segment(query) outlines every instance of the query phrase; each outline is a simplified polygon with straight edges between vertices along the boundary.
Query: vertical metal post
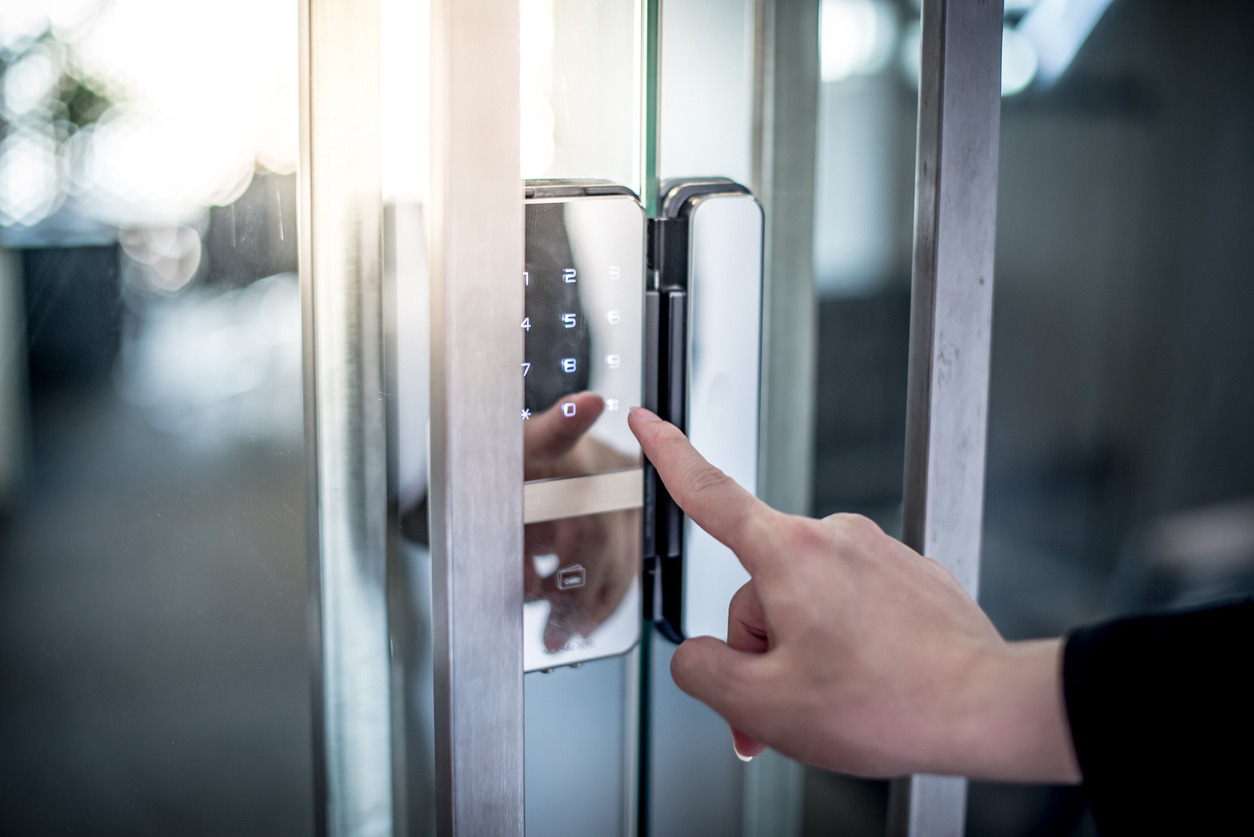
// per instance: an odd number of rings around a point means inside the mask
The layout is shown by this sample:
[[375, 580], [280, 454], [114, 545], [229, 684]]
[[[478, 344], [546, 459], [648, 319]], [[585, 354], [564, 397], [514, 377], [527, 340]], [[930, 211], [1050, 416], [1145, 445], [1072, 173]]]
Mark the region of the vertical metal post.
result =
[[383, 397], [383, 340], [381, 294], [382, 213], [380, 164], [379, 0], [303, 0], [300, 4], [301, 94], [300, 267], [304, 316], [306, 437], [309, 480], [309, 562], [315, 649], [315, 726], [319, 832], [335, 835], [391, 835], [392, 827], [389, 655], [386, 597], [386, 421]]
[[520, 837], [523, 833], [523, 659], [522, 655], [523, 549], [522, 377], [523, 341], [523, 185], [519, 173], [520, 8], [516, 0], [433, 0], [431, 7], [431, 185], [429, 239], [431, 298], [431, 461], [430, 503], [434, 614], [437, 831], [442, 835]]
[[[819, 0], [755, 0], [754, 123], [754, 190], [765, 210], [764, 295], [760, 421], [759, 495], [772, 507], [795, 514], [811, 514], [817, 331], [813, 260], [816, 157], [819, 91]], [[745, 837], [800, 835], [804, 767], [770, 750], [745, 767]]]
[[[1001, 0], [923, 0], [912, 301], [903, 511], [903, 541], [946, 565], [973, 597], [977, 591], [982, 518], [993, 280], [1000, 103], [1000, 77], [1003, 6]], [[890, 802], [889, 834], [916, 837], [958, 837], [964, 830], [966, 782], [958, 777], [915, 776], [895, 782]]]
[[658, 163], [661, 104], [660, 97], [661, 47], [661, 0], [640, 0], [641, 6], [642, 46], [641, 149], [640, 170], [641, 174], [640, 193], [648, 218], [657, 217], [659, 194]]

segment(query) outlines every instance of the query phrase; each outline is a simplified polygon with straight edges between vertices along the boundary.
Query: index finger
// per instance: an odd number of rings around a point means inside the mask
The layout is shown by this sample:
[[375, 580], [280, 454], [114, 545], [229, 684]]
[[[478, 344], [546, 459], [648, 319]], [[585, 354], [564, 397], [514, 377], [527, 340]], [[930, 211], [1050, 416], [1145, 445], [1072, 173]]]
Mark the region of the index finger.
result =
[[657, 470], [670, 495], [687, 515], [700, 527], [732, 550], [752, 576], [762, 567], [762, 557], [770, 552], [773, 546], [769, 524], [776, 513], [701, 456], [677, 427], [640, 408], [631, 408], [629, 425], [639, 441], [645, 454]]

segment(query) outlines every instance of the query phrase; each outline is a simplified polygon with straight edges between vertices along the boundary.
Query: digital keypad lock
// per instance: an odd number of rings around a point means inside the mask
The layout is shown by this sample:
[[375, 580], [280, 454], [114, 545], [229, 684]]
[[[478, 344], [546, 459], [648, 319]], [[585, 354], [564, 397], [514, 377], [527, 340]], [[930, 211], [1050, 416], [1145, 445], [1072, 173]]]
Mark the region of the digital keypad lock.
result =
[[639, 641], [642, 614], [674, 641], [698, 633], [725, 634], [727, 603], [747, 577], [734, 555], [684, 518], [646, 462], [626, 422], [629, 407], [643, 404], [684, 429], [704, 455], [752, 492], [756, 488], [762, 221], [761, 208], [742, 186], [720, 178], [664, 183], [661, 217], [648, 221], [634, 194], [624, 187], [597, 181], [531, 181], [527, 182], [523, 339], [524, 506], [525, 544], [524, 665], [529, 672], [627, 652]]

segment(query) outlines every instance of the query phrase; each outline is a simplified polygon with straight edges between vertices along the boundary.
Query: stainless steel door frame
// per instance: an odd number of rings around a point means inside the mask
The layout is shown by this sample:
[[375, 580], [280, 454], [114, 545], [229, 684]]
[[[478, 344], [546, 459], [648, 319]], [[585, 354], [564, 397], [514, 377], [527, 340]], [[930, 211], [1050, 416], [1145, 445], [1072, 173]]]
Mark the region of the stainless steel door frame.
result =
[[382, 311], [382, 220], [379, 94], [379, 0], [301, 0], [299, 5], [301, 146], [299, 247], [304, 345], [304, 382], [311, 632], [314, 655], [315, 793], [319, 834], [389, 836], [393, 831], [388, 623], [386, 601], [387, 494]]
[[430, 508], [434, 612], [437, 831], [442, 835], [520, 837], [523, 833], [523, 480], [521, 407], [523, 400], [523, 188], [520, 172], [520, 20], [517, 0], [432, 0], [431, 9], [431, 185], [429, 235], [431, 342]]
[[[913, 271], [903, 510], [903, 541], [945, 565], [973, 597], [977, 594], [983, 504], [997, 187], [1003, 4], [997, 0], [923, 0]], [[915, 776], [894, 783], [890, 804], [889, 834], [916, 837], [956, 837], [964, 831], [966, 782], [958, 777]]]

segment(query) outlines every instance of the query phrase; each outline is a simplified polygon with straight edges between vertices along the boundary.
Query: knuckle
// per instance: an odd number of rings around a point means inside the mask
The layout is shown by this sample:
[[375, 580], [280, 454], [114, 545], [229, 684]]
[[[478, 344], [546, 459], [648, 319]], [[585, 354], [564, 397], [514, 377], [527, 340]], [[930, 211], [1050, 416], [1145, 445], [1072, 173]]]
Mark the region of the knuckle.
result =
[[876, 522], [862, 514], [850, 514], [850, 525], [857, 531], [862, 534], [869, 535], [878, 535], [883, 534], [881, 527]]
[[696, 643], [691, 639], [680, 644], [672, 657], [670, 666], [672, 677], [677, 685], [690, 694], [692, 689], [698, 686], [701, 679], [698, 672], [704, 668], [708, 667], [709, 660], [705, 658], [704, 651], [700, 643]]
[[747, 709], [761, 703], [765, 693], [764, 684], [759, 677], [756, 665], [740, 665], [728, 670], [722, 681], [723, 700], [725, 708], [742, 713]]
[[853, 513], [836, 513], [824, 519], [824, 523], [831, 529], [845, 537], [857, 539], [882, 535], [882, 529], [873, 521], [864, 515]]
[[779, 524], [782, 539], [793, 552], [807, 552], [825, 548], [828, 544], [828, 536], [821, 524], [810, 519], [797, 516], [786, 515]]
[[776, 513], [759, 504], [751, 504], [743, 513], [733, 518], [729, 533], [742, 550], [758, 551], [765, 545], [780, 545], [786, 540], [778, 525]]
[[690, 468], [683, 481], [690, 494], [705, 494], [718, 493], [727, 488], [732, 481], [723, 472], [712, 466], [702, 464]]
[[756, 598], [756, 591], [753, 581], [751, 580], [741, 586], [733, 596], [729, 605], [729, 611], [739, 611], [744, 608], [750, 607]]

